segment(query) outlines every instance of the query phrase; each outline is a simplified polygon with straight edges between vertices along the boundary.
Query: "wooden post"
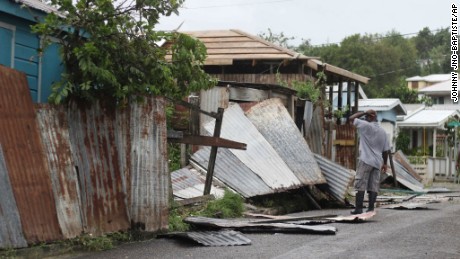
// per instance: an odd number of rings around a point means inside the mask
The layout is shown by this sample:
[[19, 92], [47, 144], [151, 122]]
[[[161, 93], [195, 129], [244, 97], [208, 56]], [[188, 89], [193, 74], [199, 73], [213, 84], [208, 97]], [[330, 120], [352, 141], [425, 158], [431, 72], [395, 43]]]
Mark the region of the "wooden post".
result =
[[397, 179], [393, 161], [391, 150], [390, 149], [388, 156], [390, 163], [391, 168], [394, 181], [394, 187], [398, 187]]
[[[204, 190], [204, 195], [209, 195], [210, 193], [212, 182], [215, 163], [216, 158], [217, 154], [217, 146], [212, 146], [211, 149], [209, 161]], [[224, 108], [218, 108], [215, 124], [214, 132], [213, 136], [216, 137], [220, 137], [221, 130], [223, 119]]]
[[[341, 78], [339, 79], [338, 92], [338, 105], [337, 109], [340, 111], [342, 111], [343, 103], [342, 99], [343, 87], [343, 79]], [[341, 125], [341, 121], [340, 118], [337, 118], [337, 125]]]
[[350, 80], [347, 83], [347, 96], [346, 105], [348, 109], [346, 115], [347, 121], [349, 117], [351, 112], [351, 90], [352, 84]]
[[[354, 96], [355, 94], [354, 101], [353, 114], [357, 112], [358, 112], [358, 108], [359, 92], [359, 82], [357, 81], [355, 81], [354, 86]], [[357, 170], [358, 161], [359, 153], [359, 139], [357, 130], [355, 130], [355, 168], [353, 169]]]
[[354, 106], [353, 113], [356, 113], [358, 111], [358, 107], [359, 93], [359, 82], [357, 81], [355, 81], [354, 88], [354, 92], [355, 98], [354, 98], [355, 100], [354, 101], [355, 105]]

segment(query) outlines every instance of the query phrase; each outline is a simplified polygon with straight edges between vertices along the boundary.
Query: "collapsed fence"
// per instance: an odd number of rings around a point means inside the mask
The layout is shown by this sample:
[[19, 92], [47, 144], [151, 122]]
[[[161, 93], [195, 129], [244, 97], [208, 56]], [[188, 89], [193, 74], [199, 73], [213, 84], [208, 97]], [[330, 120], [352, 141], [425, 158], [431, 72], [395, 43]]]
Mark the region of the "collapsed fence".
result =
[[96, 235], [135, 228], [153, 232], [166, 229], [168, 225], [168, 211], [170, 187], [170, 178], [168, 173], [167, 156], [165, 102], [164, 98], [146, 98], [144, 103], [134, 103], [124, 110], [99, 102], [90, 105], [74, 102], [65, 106], [56, 106], [44, 104], [34, 106], [31, 99], [25, 74], [0, 65], [0, 197], [0, 248], [14, 248], [25, 247], [29, 244], [71, 238], [84, 233], [90, 233]]

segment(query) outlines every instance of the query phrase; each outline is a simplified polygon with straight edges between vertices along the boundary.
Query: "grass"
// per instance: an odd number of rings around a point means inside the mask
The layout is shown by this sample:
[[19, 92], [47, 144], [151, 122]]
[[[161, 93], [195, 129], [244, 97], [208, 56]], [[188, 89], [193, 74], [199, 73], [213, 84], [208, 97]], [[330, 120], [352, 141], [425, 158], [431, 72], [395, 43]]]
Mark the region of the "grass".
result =
[[179, 231], [187, 231], [191, 229], [191, 226], [188, 224], [183, 222], [183, 219], [189, 216], [200, 216], [218, 218], [229, 218], [242, 217], [244, 210], [244, 199], [238, 194], [226, 189], [222, 198], [210, 201], [205, 204], [200, 205], [191, 207], [179, 206], [174, 203], [171, 207], [169, 217], [169, 223], [168, 227], [170, 232]]
[[[134, 230], [126, 232], [118, 232], [110, 233], [99, 236], [93, 236], [90, 234], [84, 234], [75, 238], [51, 243], [39, 243], [28, 248], [24, 249], [8, 249], [0, 250], [0, 258], [40, 258], [61, 255], [76, 252], [83, 252], [108, 250], [113, 248], [121, 243], [144, 240], [152, 238], [155, 234]], [[183, 219], [188, 216], [200, 216], [226, 218], [237, 217], [242, 217], [244, 210], [244, 201], [241, 196], [227, 189], [223, 197], [197, 206], [180, 206], [173, 202], [169, 214], [168, 231], [187, 231], [191, 229], [191, 226], [183, 222]]]

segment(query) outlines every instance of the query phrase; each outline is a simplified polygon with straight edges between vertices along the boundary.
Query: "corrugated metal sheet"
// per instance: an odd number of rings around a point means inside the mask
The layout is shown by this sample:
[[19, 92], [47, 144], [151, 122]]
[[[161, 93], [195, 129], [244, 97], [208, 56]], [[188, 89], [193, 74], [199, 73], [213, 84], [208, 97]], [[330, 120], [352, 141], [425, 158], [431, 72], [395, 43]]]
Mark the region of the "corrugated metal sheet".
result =
[[[170, 187], [167, 157], [165, 102], [163, 98], [146, 98], [145, 103], [133, 103], [127, 108], [122, 110], [115, 107], [98, 103], [80, 105], [74, 102], [67, 106], [38, 105], [35, 112], [24, 75], [16, 71], [0, 66], [0, 142], [4, 150], [5, 169], [1, 173], [8, 173], [15, 199], [25, 238], [30, 243], [41, 242], [76, 236], [84, 232], [99, 234], [123, 230], [133, 226], [149, 231], [167, 230]], [[11, 239], [17, 235], [0, 227], [0, 237], [7, 235]], [[4, 204], [13, 204], [9, 198]], [[7, 192], [6, 186], [0, 190]], [[19, 231], [21, 227], [14, 227]]]
[[375, 211], [371, 211], [365, 213], [354, 215], [344, 216], [340, 216], [328, 218], [325, 218], [338, 222], [356, 223], [360, 223], [366, 221], [370, 219], [377, 214], [376, 213]]
[[57, 210], [56, 210], [61, 230], [65, 238], [71, 238], [80, 235], [83, 230], [82, 219], [81, 215], [80, 194], [77, 175], [76, 166], [72, 159], [72, 146], [69, 139], [69, 127], [64, 107], [44, 105], [39, 105], [37, 111], [37, 119], [40, 130], [42, 140], [48, 161], [49, 173], [51, 177], [52, 184]]
[[[247, 143], [247, 150], [232, 150], [230, 151], [263, 180], [271, 189], [284, 189], [297, 188], [301, 186], [301, 182], [294, 174], [274, 149], [260, 133], [244, 114], [238, 104], [231, 104], [224, 112], [221, 137], [240, 142]], [[203, 125], [209, 134], [213, 133], [215, 121], [211, 121]]]
[[240, 233], [235, 231], [207, 231], [205, 232], [195, 231], [193, 232], [188, 232], [187, 235], [191, 238], [200, 243], [206, 246], [227, 246], [246, 245], [251, 245], [251, 240], [244, 236]]
[[0, 65], [0, 142], [3, 146], [5, 162], [20, 215], [23, 231], [27, 241], [31, 243], [61, 239], [62, 235], [59, 227], [49, 173], [49, 170], [40, 138], [39, 128], [36, 121], [36, 117], [25, 74], [19, 72]]
[[324, 153], [323, 147], [324, 143], [324, 138], [325, 132], [324, 134], [323, 117], [324, 119], [322, 108], [323, 107], [319, 106], [314, 109], [311, 121], [310, 126], [307, 133], [304, 135], [306, 135], [306, 139], [312, 152], [316, 154], [323, 155]]
[[397, 175], [396, 177], [398, 181], [400, 179], [398, 178], [404, 179], [414, 185], [418, 187], [423, 189], [424, 188], [424, 184], [420, 182], [412, 176], [400, 162], [396, 160], [393, 161], [393, 162]]
[[274, 98], [263, 101], [252, 107], [245, 113], [252, 123], [271, 145], [282, 159], [288, 166], [299, 180], [306, 185], [312, 185], [326, 182], [316, 161], [308, 145], [284, 106], [279, 99]]
[[[229, 104], [229, 90], [224, 87], [215, 87], [205, 91], [204, 90], [200, 92], [200, 109], [209, 112], [217, 112], [218, 108], [227, 108]], [[214, 119], [206, 114], [200, 113], [200, 121], [201, 125], [202, 125]], [[200, 134], [205, 136], [206, 131], [202, 128], [200, 128]]]
[[[129, 214], [131, 224], [141, 224], [144, 230], [149, 231], [167, 230], [168, 222], [168, 216], [170, 188], [171, 185], [168, 165], [167, 142], [167, 133], [165, 107], [165, 98], [147, 98], [143, 104], [132, 104], [129, 116], [129, 124], [124, 124], [126, 127], [118, 131], [118, 133], [130, 132], [129, 144], [124, 141], [125, 136], [118, 135], [116, 139], [117, 143], [125, 143], [126, 149], [119, 145], [120, 150], [125, 152], [119, 152], [119, 159], [122, 163], [120, 171], [124, 169], [131, 173], [125, 175], [128, 180]], [[127, 161], [125, 169], [123, 158]], [[124, 117], [118, 116], [117, 121]], [[117, 125], [121, 125], [120, 121]]]
[[301, 225], [282, 223], [269, 223], [259, 222], [251, 220], [252, 221], [237, 219], [224, 219], [201, 217], [188, 217], [184, 219], [184, 222], [198, 226], [204, 227], [223, 228], [228, 228], [237, 229], [243, 232], [285, 233], [293, 233], [316, 234], [330, 234], [334, 235], [337, 231], [336, 227], [324, 225], [315, 226]]
[[[187, 199], [202, 196], [204, 191], [205, 177], [195, 170], [187, 168], [182, 168], [172, 172], [171, 177], [173, 192], [173, 196], [183, 199]], [[211, 193], [215, 198], [223, 197], [224, 193], [223, 189], [213, 185], [211, 189]]]
[[116, 127], [116, 119], [114, 111], [109, 114], [105, 107], [99, 104], [88, 105], [79, 107], [76, 103], [72, 103], [69, 107], [68, 121], [70, 132], [70, 141], [74, 152], [73, 157], [76, 167], [80, 190], [82, 213], [82, 219], [85, 232], [98, 234], [126, 229], [129, 227], [129, 221], [127, 213], [127, 206], [123, 189], [124, 176], [122, 172], [118, 157], [118, 153], [123, 151], [117, 144], [115, 137]]
[[[218, 179], [237, 192], [246, 198], [273, 193], [275, 192], [256, 174], [237, 158], [229, 149], [223, 148], [218, 148], [217, 153], [214, 171], [214, 177]], [[199, 165], [203, 169], [207, 169], [209, 161], [211, 147], [204, 147], [193, 154], [191, 158], [193, 166]]]
[[409, 203], [405, 203], [390, 205], [382, 207], [386, 209], [405, 210], [423, 210], [428, 209], [427, 204], [428, 203], [420, 203], [413, 202]]
[[19, 213], [14, 196], [12, 188], [10, 182], [1, 144], [0, 144], [0, 215], [0, 248], [18, 248], [27, 247], [27, 243], [24, 237]]
[[347, 193], [348, 188], [352, 183], [356, 174], [354, 170], [348, 169], [333, 162], [320, 155], [316, 154], [314, 156], [320, 167], [327, 181], [331, 195], [341, 202], [345, 202], [345, 198]]
[[403, 153], [402, 151], [397, 151], [392, 157], [394, 161], [395, 162], [399, 163], [407, 172], [419, 182], [423, 182], [423, 178], [414, 170], [410, 164], [409, 160], [407, 158]]
[[251, 245], [251, 240], [239, 232], [231, 230], [223, 230], [221, 231], [196, 231], [182, 232], [167, 234], [162, 236], [170, 237], [171, 236], [175, 236], [183, 238], [187, 238], [205, 246], [228, 246], [247, 245]]

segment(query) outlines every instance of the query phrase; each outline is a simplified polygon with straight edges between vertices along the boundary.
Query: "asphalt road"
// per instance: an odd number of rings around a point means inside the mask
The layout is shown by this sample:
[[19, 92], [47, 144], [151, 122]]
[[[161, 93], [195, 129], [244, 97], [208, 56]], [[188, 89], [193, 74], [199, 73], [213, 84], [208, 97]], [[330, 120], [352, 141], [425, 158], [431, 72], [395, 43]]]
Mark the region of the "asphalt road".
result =
[[[336, 235], [288, 234], [243, 234], [252, 241], [252, 245], [242, 246], [220, 247], [206, 247], [176, 239], [157, 239], [141, 242], [122, 245], [113, 250], [76, 256], [75, 258], [214, 258], [438, 258], [460, 258], [460, 193], [451, 193], [454, 198], [437, 203], [427, 204], [428, 210], [399, 210], [378, 208], [376, 216], [366, 222], [357, 224], [343, 223], [332, 223], [327, 225], [334, 226], [338, 229]], [[293, 216], [308, 216], [332, 214], [343, 215], [349, 215], [349, 210], [320, 210], [291, 214]], [[437, 198], [446, 194], [431, 196]]]

